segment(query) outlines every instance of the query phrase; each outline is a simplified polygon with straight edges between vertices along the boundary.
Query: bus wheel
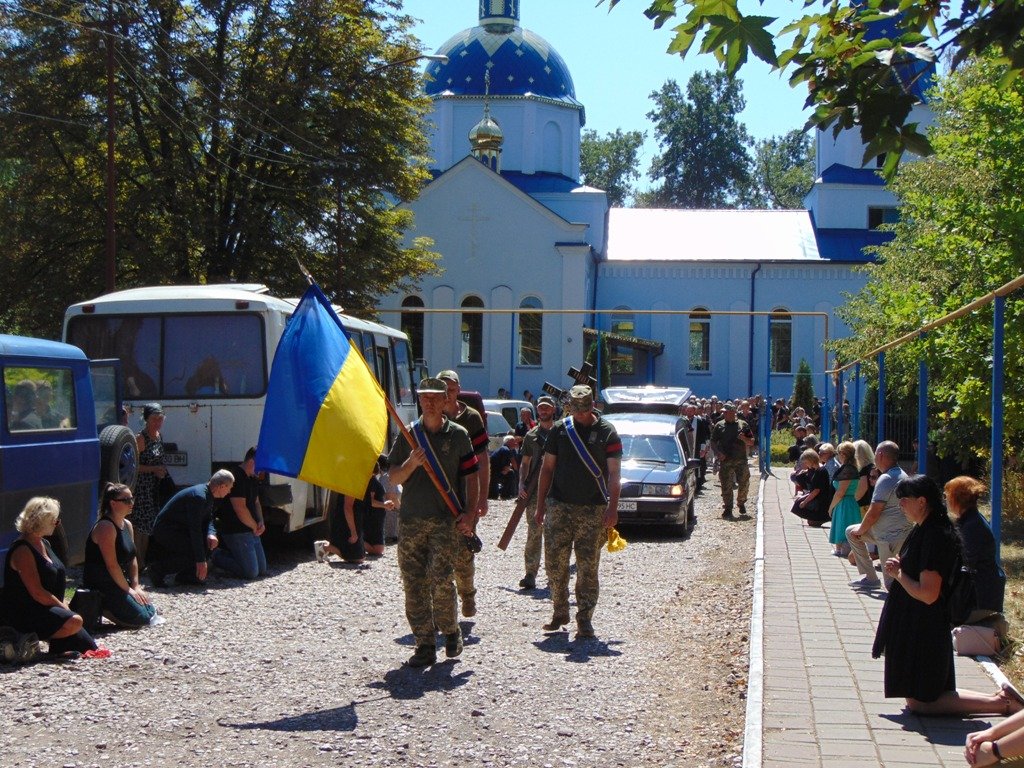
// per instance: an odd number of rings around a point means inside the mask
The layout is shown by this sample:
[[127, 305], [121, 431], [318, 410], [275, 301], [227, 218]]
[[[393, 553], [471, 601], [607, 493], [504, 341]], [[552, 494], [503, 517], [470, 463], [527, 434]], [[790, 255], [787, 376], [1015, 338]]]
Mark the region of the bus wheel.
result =
[[121, 425], [112, 425], [107, 427], [101, 432], [100, 439], [101, 460], [100, 473], [101, 481], [124, 484], [129, 487], [134, 487], [138, 471], [138, 451], [135, 438], [130, 429]]

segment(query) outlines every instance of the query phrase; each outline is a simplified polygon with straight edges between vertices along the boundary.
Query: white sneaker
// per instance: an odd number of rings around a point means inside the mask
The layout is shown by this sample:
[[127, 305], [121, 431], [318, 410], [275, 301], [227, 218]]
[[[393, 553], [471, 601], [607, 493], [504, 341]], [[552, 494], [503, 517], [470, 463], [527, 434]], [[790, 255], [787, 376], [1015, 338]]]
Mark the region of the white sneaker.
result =
[[330, 542], [326, 540], [316, 540], [313, 545], [314, 553], [317, 562], [320, 563], [326, 562], [326, 548]]

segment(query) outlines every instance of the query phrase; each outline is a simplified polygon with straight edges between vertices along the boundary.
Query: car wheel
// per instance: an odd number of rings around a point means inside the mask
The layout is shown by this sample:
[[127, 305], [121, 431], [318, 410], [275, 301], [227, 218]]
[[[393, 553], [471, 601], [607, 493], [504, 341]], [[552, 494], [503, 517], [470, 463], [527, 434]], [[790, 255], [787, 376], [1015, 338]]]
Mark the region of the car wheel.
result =
[[105, 428], [100, 435], [100, 446], [101, 458], [100, 475], [101, 481], [124, 484], [129, 487], [134, 487], [138, 470], [138, 450], [135, 438], [130, 429], [120, 425], [112, 425]]
[[687, 506], [686, 515], [686, 527], [688, 532], [692, 530], [696, 523], [695, 504], [695, 497], [691, 497]]

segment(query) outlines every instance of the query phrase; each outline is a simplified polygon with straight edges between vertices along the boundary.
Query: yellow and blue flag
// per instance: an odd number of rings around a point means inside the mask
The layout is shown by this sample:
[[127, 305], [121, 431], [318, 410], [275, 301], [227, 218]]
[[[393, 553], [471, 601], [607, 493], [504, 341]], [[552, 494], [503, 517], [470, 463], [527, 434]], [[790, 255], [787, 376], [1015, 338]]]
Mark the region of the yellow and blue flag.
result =
[[316, 285], [311, 285], [303, 296], [289, 322], [276, 351], [272, 366], [256, 457], [256, 469], [297, 478], [357, 498], [363, 498], [379, 455], [385, 446], [388, 420], [384, 393], [357, 348], [353, 345], [326, 297]]

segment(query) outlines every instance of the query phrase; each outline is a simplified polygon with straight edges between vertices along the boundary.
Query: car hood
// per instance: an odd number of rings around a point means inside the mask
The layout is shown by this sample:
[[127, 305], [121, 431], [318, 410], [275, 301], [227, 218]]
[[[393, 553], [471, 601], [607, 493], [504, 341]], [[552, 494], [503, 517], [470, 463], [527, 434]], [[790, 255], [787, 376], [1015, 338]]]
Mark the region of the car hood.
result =
[[620, 474], [622, 482], [639, 482], [672, 484], [679, 481], [681, 466], [673, 464], [663, 465], [644, 462], [630, 461], [622, 461]]

